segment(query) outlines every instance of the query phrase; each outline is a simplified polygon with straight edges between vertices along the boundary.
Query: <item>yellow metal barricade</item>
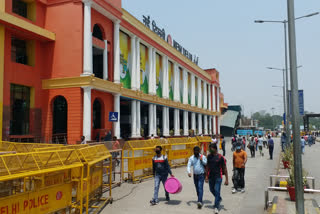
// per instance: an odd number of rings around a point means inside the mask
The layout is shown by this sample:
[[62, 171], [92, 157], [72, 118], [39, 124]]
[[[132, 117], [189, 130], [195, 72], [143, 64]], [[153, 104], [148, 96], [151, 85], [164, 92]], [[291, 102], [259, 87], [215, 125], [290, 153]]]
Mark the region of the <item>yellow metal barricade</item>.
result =
[[211, 137], [209, 136], [197, 136], [196, 139], [197, 137], [197, 141], [198, 141], [203, 154], [205, 154], [206, 156], [207, 152], [208, 150], [209, 152], [209, 146], [212, 141]]
[[[125, 142], [123, 149], [122, 162], [122, 180], [130, 180], [134, 182], [139, 181], [146, 178], [152, 177], [152, 159], [154, 155], [154, 150], [157, 145], [161, 145], [163, 148], [163, 154], [166, 154], [167, 150], [169, 146], [164, 140], [160, 139], [153, 140], [139, 140], [129, 141]], [[129, 177], [125, 177], [126, 174]]]
[[[104, 145], [96, 145], [92, 146], [84, 145], [78, 145], [62, 146], [56, 145], [48, 147], [38, 147], [31, 144], [26, 145], [19, 143], [1, 142], [1, 147], [3, 150], [28, 151], [25, 153], [5, 154], [0, 156], [0, 212], [9, 213], [51, 213], [68, 209], [70, 213], [82, 213], [84, 208], [87, 213], [98, 213], [106, 203], [112, 202], [111, 173], [112, 169], [111, 154]], [[108, 197], [104, 197], [103, 192], [109, 191]]]
[[54, 144], [36, 143], [18, 143], [12, 142], [0, 141], [0, 151], [14, 151], [18, 153], [25, 153], [34, 151], [37, 148], [43, 148], [58, 147], [62, 147], [63, 145], [58, 144]]
[[0, 155], [0, 209], [2, 213], [33, 213], [52, 213], [67, 209], [71, 210], [75, 203], [72, 199], [72, 193], [75, 186], [74, 182], [81, 182], [80, 177], [75, 178], [71, 176], [73, 170], [81, 170], [83, 165], [75, 150], [66, 150], [62, 151], [34, 152]]
[[168, 141], [170, 147], [167, 152], [168, 158], [169, 163], [171, 167], [175, 167], [179, 166], [186, 165], [188, 161], [188, 159], [193, 153], [193, 149], [195, 146], [199, 146], [199, 144], [196, 138], [169, 138]]
[[[90, 209], [92, 210], [92, 213], [97, 213], [103, 208], [106, 203], [112, 202], [112, 157], [110, 153], [105, 146], [101, 144], [82, 148], [76, 150], [78, 154], [80, 159], [84, 165], [83, 186], [80, 186], [80, 190], [82, 194], [77, 194], [77, 199], [81, 201], [81, 203], [84, 198], [86, 213], [88, 214]], [[103, 197], [104, 187], [109, 191], [109, 197]], [[104, 184], [104, 176], [109, 183]]]

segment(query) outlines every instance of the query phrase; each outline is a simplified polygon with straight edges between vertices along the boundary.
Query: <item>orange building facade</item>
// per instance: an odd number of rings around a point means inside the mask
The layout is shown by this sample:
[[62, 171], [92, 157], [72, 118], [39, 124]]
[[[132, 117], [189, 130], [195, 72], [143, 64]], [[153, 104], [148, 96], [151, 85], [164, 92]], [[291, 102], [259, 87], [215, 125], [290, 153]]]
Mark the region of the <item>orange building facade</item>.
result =
[[[214, 69], [203, 70], [184, 54], [155, 33], [146, 25], [136, 19], [121, 7], [121, 0], [2, 0], [0, 4], [0, 134], [1, 140], [36, 142], [77, 143], [83, 135], [88, 140], [102, 140], [108, 132], [120, 138], [139, 138], [153, 135], [174, 136], [188, 135], [191, 129], [198, 134], [219, 134], [219, 120], [221, 109], [227, 106], [223, 101], [219, 80], [219, 72]], [[113, 112], [118, 113], [117, 120], [112, 121]]]

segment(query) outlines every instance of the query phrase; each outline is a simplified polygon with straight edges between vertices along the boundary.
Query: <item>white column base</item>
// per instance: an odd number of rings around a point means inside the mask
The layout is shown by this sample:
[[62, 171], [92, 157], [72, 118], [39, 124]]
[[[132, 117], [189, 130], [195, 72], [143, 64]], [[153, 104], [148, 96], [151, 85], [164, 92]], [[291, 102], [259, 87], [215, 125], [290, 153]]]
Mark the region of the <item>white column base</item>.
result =
[[174, 136], [180, 136], [180, 132], [179, 121], [179, 109], [174, 109]]
[[120, 96], [119, 94], [115, 94], [114, 97], [114, 112], [118, 112], [118, 122], [113, 122], [114, 137], [115, 135], [119, 140], [120, 138]]

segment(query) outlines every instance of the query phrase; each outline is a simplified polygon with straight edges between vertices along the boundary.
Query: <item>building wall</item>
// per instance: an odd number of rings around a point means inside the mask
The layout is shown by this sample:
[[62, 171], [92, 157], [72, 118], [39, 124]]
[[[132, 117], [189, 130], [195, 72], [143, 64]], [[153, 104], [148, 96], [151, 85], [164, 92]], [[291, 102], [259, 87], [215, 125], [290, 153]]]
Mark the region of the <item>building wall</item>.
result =
[[48, 66], [43, 77], [44, 79], [68, 77], [73, 77], [82, 75], [83, 61], [83, 6], [82, 2], [66, 1], [68, 2], [53, 5], [49, 5], [47, 8], [45, 20], [45, 28], [55, 33], [56, 35], [56, 40], [53, 44], [49, 44], [48, 48], [53, 50], [52, 52], [50, 51], [46, 58], [46, 63]]
[[[112, 130], [112, 122], [109, 122], [109, 112], [112, 112], [114, 108], [113, 105], [113, 96], [112, 94], [99, 91], [95, 90], [92, 90], [91, 99], [91, 105], [93, 108], [93, 104], [96, 98], [97, 99], [99, 100], [101, 104], [101, 108], [102, 112], [101, 113], [102, 117], [101, 122], [101, 129], [108, 131]], [[91, 118], [92, 135], [91, 133], [92, 139], [96, 139], [96, 137], [98, 130], [93, 129], [93, 110], [92, 113]]]
[[44, 124], [43, 134], [46, 138], [46, 142], [50, 141], [52, 137], [52, 127], [53, 121], [52, 117], [53, 109], [53, 105], [54, 99], [58, 96], [63, 96], [67, 101], [68, 109], [67, 130], [68, 144], [75, 144], [78, 140], [79, 142], [82, 135], [82, 131], [83, 111], [83, 93], [81, 88], [70, 88], [68, 89], [56, 89], [44, 90], [42, 94], [44, 98], [45, 98], [43, 102], [45, 106], [44, 105], [43, 118], [43, 126]]

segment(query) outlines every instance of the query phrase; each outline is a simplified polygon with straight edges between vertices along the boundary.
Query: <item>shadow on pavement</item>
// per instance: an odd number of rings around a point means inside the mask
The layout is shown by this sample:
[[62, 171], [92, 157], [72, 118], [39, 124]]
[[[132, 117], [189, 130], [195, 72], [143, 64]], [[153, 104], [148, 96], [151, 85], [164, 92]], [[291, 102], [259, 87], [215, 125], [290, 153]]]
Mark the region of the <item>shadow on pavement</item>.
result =
[[[197, 205], [198, 202], [196, 201], [190, 201], [186, 202], [188, 206], [191, 206], [192, 204]], [[207, 200], [205, 200], [204, 199], [203, 204], [211, 204], [211, 201]]]
[[167, 202], [164, 204], [171, 205], [177, 205], [181, 204], [181, 200], [171, 200]]

